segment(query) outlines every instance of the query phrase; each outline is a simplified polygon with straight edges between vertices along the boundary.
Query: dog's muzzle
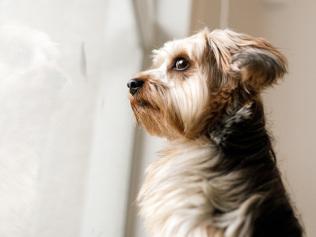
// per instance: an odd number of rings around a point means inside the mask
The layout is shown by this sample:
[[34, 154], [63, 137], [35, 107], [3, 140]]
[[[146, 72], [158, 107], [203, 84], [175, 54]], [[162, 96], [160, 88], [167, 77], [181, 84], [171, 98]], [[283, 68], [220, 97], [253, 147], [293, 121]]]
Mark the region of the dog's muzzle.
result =
[[129, 87], [130, 94], [134, 95], [139, 89], [141, 89], [144, 83], [144, 81], [139, 79], [131, 79], [127, 84], [128, 89]]

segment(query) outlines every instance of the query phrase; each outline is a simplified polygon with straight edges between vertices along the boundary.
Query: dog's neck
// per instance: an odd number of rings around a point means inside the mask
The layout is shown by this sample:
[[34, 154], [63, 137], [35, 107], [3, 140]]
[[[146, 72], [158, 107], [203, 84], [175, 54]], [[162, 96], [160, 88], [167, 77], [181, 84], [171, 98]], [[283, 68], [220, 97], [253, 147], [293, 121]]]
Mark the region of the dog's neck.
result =
[[239, 104], [227, 108], [217, 123], [210, 128], [208, 132], [210, 140], [215, 143], [218, 149], [223, 153], [224, 157], [233, 161], [238, 162], [242, 159], [249, 157], [253, 159], [260, 157], [264, 159], [270, 159], [275, 162], [275, 157], [271, 143], [271, 140], [266, 129], [264, 111], [261, 101], [257, 100], [253, 100], [241, 105]]
[[228, 108], [224, 114], [223, 112], [222, 119], [209, 132], [209, 138], [211, 142], [215, 144], [216, 149], [221, 158], [213, 169], [217, 172], [228, 174], [232, 172], [243, 172], [243, 180], [247, 181], [247, 195], [254, 193], [262, 193], [277, 192], [284, 196], [286, 194], [276, 163], [275, 154], [271, 143], [271, 139], [266, 129], [264, 111], [263, 106], [260, 100], [254, 100], [243, 104]]

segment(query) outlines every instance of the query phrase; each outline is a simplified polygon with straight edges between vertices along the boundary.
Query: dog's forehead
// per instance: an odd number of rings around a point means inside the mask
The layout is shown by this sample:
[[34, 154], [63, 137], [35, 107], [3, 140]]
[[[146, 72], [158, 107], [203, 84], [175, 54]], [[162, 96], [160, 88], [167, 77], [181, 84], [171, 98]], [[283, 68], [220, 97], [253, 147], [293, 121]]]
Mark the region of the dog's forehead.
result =
[[197, 54], [202, 53], [205, 47], [205, 38], [203, 34], [199, 33], [183, 39], [179, 39], [171, 41], [166, 42], [160, 49], [156, 49], [152, 51], [153, 55], [153, 61], [156, 62], [163, 61], [177, 54], [184, 53], [188, 54], [190, 58], [193, 54]]

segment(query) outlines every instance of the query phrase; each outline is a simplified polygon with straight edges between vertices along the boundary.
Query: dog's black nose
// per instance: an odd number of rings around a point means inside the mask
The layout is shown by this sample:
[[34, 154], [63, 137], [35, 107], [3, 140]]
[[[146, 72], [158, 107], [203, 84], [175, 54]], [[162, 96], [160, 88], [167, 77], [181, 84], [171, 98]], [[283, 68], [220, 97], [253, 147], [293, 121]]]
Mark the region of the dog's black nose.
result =
[[143, 80], [137, 79], [132, 79], [127, 83], [127, 87], [129, 88], [131, 94], [133, 95], [143, 86], [144, 82]]

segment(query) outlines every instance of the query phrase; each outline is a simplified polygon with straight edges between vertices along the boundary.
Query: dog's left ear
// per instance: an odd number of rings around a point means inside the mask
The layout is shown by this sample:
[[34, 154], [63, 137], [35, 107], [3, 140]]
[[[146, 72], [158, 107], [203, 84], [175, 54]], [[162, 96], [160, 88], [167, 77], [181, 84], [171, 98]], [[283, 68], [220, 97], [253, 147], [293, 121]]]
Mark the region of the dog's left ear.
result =
[[273, 84], [287, 72], [287, 63], [285, 58], [281, 52], [280, 52], [267, 41], [261, 38], [257, 38], [227, 30], [218, 30], [210, 33], [208, 41], [215, 59], [218, 67], [226, 77], [230, 78], [237, 79], [240, 84], [249, 90], [258, 91]]

